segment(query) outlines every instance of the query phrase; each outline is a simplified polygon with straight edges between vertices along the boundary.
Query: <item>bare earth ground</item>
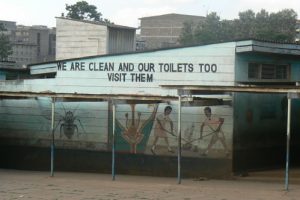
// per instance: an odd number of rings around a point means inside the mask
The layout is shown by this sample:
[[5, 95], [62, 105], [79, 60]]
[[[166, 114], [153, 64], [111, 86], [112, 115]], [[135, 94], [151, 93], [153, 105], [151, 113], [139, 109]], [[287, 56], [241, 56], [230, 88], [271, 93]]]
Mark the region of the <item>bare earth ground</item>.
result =
[[156, 199], [189, 200], [193, 199], [214, 200], [296, 200], [300, 199], [300, 170], [295, 171], [291, 171], [289, 193], [284, 190], [284, 170], [254, 173], [250, 174], [246, 177], [235, 177], [231, 180], [212, 180], [200, 178], [194, 179], [182, 179], [181, 185], [177, 184], [177, 178], [169, 178], [121, 175], [117, 175], [115, 181], [112, 181], [110, 174], [79, 173], [63, 172], [56, 172], [54, 177], [49, 177], [49, 172], [24, 171], [0, 169], [0, 200], [22, 199], [64, 200], [95, 200], [134, 199], [145, 200]]

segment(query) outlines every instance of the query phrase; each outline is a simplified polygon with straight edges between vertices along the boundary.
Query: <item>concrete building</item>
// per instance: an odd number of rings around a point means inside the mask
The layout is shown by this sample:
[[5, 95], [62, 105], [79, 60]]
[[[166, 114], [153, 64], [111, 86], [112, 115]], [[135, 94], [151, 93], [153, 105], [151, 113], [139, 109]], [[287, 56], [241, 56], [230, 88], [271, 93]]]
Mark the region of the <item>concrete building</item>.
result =
[[32, 63], [51, 61], [55, 60], [55, 29], [50, 29], [45, 26], [30, 26], [16, 25], [16, 22], [0, 21], [0, 23], [4, 24], [9, 32], [10, 39], [12, 46], [13, 52], [14, 53], [7, 58], [11, 61], [15, 61], [17, 66], [21, 66]]
[[297, 20], [296, 27], [296, 33], [297, 33], [295, 41], [298, 42], [300, 42], [300, 20]]
[[127, 27], [113, 24], [109, 24], [102, 22], [96, 22], [81, 20], [77, 20], [60, 17], [57, 17], [56, 20], [57, 34], [56, 47], [56, 60], [78, 57], [98, 55], [113, 53], [129, 52], [135, 50], [135, 33], [136, 29], [131, 27]]
[[18, 25], [15, 34], [15, 38], [13, 42], [14, 53], [11, 57], [11, 60], [15, 60], [18, 63], [26, 64], [33, 63], [51, 61], [55, 59], [55, 52], [53, 52], [53, 48], [55, 49], [55, 38], [55, 29], [49, 29], [48, 27], [35, 25], [36, 26], [26, 26]]
[[0, 20], [0, 24], [2, 24], [4, 28], [5, 30], [6, 28], [5, 35], [6, 33], [9, 37], [11, 42], [12, 41], [13, 41], [15, 36], [16, 26], [16, 22], [10, 21], [8, 21]]
[[180, 35], [183, 28], [183, 23], [189, 21], [193, 22], [196, 25], [204, 19], [204, 17], [200, 16], [187, 15], [179, 14], [164, 14], [164, 15], [145, 17], [140, 18], [140, 30], [141, 28], [140, 36], [140, 40], [145, 42], [145, 49], [152, 49], [170, 47], [179, 45], [178, 39]]
[[[8, 81], [0, 81], [0, 148], [1, 158], [0, 167], [50, 169], [50, 145], [55, 143], [55, 170], [75, 170], [111, 172], [113, 155], [117, 154], [116, 171], [122, 173], [173, 176], [177, 174], [178, 160], [182, 163], [180, 170], [184, 177], [228, 177], [234, 172], [285, 166], [286, 132], [288, 123], [292, 137], [290, 149], [292, 166], [299, 165], [300, 139], [299, 131], [300, 101], [296, 99], [300, 89], [297, 84], [300, 80], [300, 45], [254, 40], [243, 40], [212, 44], [129, 53], [101, 55], [67, 59], [51, 62], [29, 65], [31, 79]], [[291, 97], [295, 98], [292, 102], [292, 114], [290, 115]], [[286, 116], [291, 116], [291, 123], [287, 122]], [[35, 77], [44, 75], [47, 79]], [[182, 156], [180, 160], [175, 157]]]
[[10, 21], [0, 20], [0, 22], [6, 30], [11, 31], [15, 31], [16, 29], [16, 22]]

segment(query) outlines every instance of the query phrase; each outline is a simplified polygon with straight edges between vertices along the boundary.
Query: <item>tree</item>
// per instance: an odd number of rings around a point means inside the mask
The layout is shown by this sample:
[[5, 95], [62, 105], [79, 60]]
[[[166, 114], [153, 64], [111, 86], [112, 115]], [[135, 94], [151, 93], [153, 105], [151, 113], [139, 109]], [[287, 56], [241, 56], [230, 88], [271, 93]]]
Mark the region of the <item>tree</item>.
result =
[[239, 19], [235, 21], [236, 23], [236, 29], [239, 31], [235, 33], [235, 38], [250, 38], [254, 37], [255, 29], [255, 14], [252, 10], [248, 10], [244, 12], [239, 12]]
[[9, 54], [10, 56], [13, 52], [12, 51], [12, 47], [10, 43], [9, 38], [5, 33], [6, 29], [4, 27], [2, 23], [0, 25], [0, 61], [7, 61]]
[[196, 29], [190, 34], [182, 34], [179, 41], [184, 45], [189, 44], [185, 41], [193, 41], [194, 44], [201, 43], [207, 43], [224, 41], [249, 38], [255, 38], [267, 40], [273, 40], [287, 42], [293, 42], [296, 36], [296, 30], [297, 14], [294, 10], [290, 9], [285, 9], [276, 13], [269, 14], [266, 10], [262, 9], [259, 13], [255, 13], [251, 10], [247, 10], [239, 13], [239, 18], [234, 20], [226, 20], [220, 21], [220, 17], [215, 13], [211, 13], [206, 16], [206, 19], [198, 24]]
[[296, 33], [296, 28], [297, 18], [297, 14], [294, 10], [290, 9], [285, 9], [279, 12], [270, 14], [270, 23], [274, 32], [272, 40], [287, 41], [292, 41], [295, 39]]
[[253, 37], [260, 38], [265, 38], [272, 39], [272, 35], [275, 35], [273, 34], [277, 32], [275, 31], [274, 31], [276, 27], [272, 27], [270, 23], [270, 18], [269, 14], [266, 10], [262, 9], [261, 11], [256, 14], [255, 19], [253, 26], [255, 30], [254, 34], [253, 32]]
[[194, 34], [194, 29], [195, 25], [194, 25], [193, 21], [187, 21], [183, 23], [183, 29], [179, 38], [179, 40], [180, 44], [189, 45], [194, 44], [194, 37], [193, 32]]
[[75, 4], [71, 5], [66, 4], [66, 6], [65, 8], [68, 12], [66, 16], [72, 19], [85, 20], [98, 21], [102, 21], [108, 23], [112, 23], [107, 19], [105, 19], [101, 18], [102, 14], [101, 13], [97, 11], [97, 7], [93, 5], [89, 5], [86, 1], [79, 1]]
[[208, 14], [205, 19], [203, 23], [198, 25], [195, 31], [194, 35], [195, 39], [198, 43], [202, 43], [218, 41], [220, 38], [221, 27], [220, 18], [215, 12], [211, 12], [213, 13]]

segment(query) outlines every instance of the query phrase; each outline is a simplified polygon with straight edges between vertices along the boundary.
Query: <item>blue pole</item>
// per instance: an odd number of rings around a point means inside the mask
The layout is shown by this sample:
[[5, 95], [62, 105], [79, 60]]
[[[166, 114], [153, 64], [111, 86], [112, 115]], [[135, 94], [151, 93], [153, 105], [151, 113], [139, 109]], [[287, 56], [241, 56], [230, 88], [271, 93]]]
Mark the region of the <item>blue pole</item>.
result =
[[292, 98], [288, 97], [288, 109], [287, 116], [288, 114], [287, 119], [287, 135], [286, 152], [286, 162], [285, 179], [285, 190], [288, 191], [289, 189], [289, 165], [290, 143], [290, 131], [291, 115], [291, 99]]
[[51, 177], [55, 176], [54, 175], [54, 154], [55, 150], [54, 137], [54, 122], [55, 118], [54, 120], [55, 103], [55, 98], [52, 98], [52, 104], [51, 102], [52, 106], [51, 119], [51, 131], [52, 129], [51, 134], [52, 138], [51, 149]]
[[115, 105], [113, 102], [113, 128], [112, 132], [113, 130], [112, 137], [112, 179], [114, 182], [115, 178], [115, 108], [116, 110]]
[[178, 105], [178, 173], [177, 178], [178, 180], [178, 184], [181, 184], [181, 97], [179, 94]]

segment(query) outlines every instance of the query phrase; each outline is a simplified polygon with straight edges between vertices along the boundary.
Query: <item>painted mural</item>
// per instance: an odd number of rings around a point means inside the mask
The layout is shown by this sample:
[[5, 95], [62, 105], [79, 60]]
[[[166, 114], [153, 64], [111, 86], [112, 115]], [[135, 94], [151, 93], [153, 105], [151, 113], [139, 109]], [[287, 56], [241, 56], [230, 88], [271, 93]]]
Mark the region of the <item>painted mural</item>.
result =
[[[55, 103], [54, 130], [54, 135], [56, 146], [60, 148], [75, 148], [80, 149], [103, 150], [107, 150], [107, 127], [108, 122], [107, 115], [108, 111], [107, 106], [107, 102], [64, 102], [59, 100]], [[0, 101], [0, 123], [1, 127], [0, 136], [6, 138], [12, 138], [22, 144], [37, 146], [49, 146], [52, 137], [51, 124], [51, 100], [48, 98], [34, 98], [30, 99], [12, 100], [12, 99]]]
[[231, 106], [227, 105], [209, 105], [211, 106], [188, 107], [183, 107], [182, 111], [183, 115], [182, 120], [182, 156], [201, 157], [222, 157], [231, 158], [232, 146], [233, 125], [233, 121], [232, 116], [233, 110]]
[[[115, 146], [117, 152], [137, 154], [146, 154], [156, 156], [177, 156], [178, 146], [178, 106], [177, 102], [162, 103], [156, 104], [137, 104], [126, 102], [116, 105], [116, 113]], [[92, 150], [111, 151], [112, 135], [112, 114], [109, 102], [70, 102], [62, 101], [58, 99], [55, 103], [54, 130], [55, 145], [59, 148], [84, 149]], [[233, 124], [232, 121], [232, 107], [228, 105], [191, 106], [187, 105], [182, 107], [181, 140], [182, 150], [182, 155], [190, 157], [231, 157]], [[0, 101], [0, 123], [1, 127], [0, 138], [11, 138], [10, 142], [16, 143], [17, 141], [23, 145], [44, 146], [49, 147], [52, 138], [51, 123], [51, 100], [48, 98], [34, 98], [30, 99], [9, 99]]]
[[[177, 156], [178, 144], [178, 106], [176, 102], [169, 104], [160, 103], [155, 105], [151, 104], [147, 105], [125, 104], [117, 106], [116, 133], [116, 149], [118, 152], [135, 153], [143, 153], [158, 156], [162, 155]], [[182, 155], [192, 157], [231, 157], [233, 125], [232, 120], [232, 107], [227, 105], [212, 106], [182, 107], [182, 138], [181, 142], [182, 146]]]
[[[153, 105], [151, 104], [146, 106], [133, 104], [128, 105], [120, 105], [116, 108], [119, 108], [119, 111], [117, 112], [118, 116], [116, 120], [116, 135], [117, 135], [116, 139], [117, 143], [116, 148], [118, 151], [122, 151], [134, 153], [144, 153], [145, 151], [146, 144], [150, 136], [154, 121], [157, 111], [158, 105]], [[141, 111], [136, 112], [136, 107], [138, 107]], [[126, 108], [130, 108], [129, 112], [126, 112]]]

